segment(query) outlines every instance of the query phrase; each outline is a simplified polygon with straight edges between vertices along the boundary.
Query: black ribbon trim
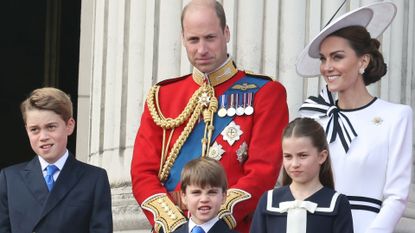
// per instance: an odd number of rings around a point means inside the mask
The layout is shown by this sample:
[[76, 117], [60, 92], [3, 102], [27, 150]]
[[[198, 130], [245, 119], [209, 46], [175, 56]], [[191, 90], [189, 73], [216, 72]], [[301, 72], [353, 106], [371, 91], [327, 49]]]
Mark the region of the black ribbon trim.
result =
[[[348, 200], [349, 200], [351, 209], [362, 210], [370, 211], [373, 212], [378, 213], [380, 212], [380, 208], [382, 204], [382, 201], [373, 198], [358, 196], [347, 196]], [[350, 202], [355, 201], [370, 203], [377, 205], [379, 205], [379, 207], [376, 207], [363, 204], [353, 204]]]
[[357, 196], [347, 196], [348, 200], [351, 201], [358, 201], [371, 203], [376, 204], [380, 206], [382, 205], [382, 201], [377, 199], [367, 197]]
[[[325, 130], [328, 137], [329, 144], [335, 141], [338, 135], [341, 143], [346, 153], [348, 152], [349, 146], [354, 138], [358, 136], [352, 125], [350, 121], [345, 114], [340, 112], [336, 105], [333, 97], [327, 86], [322, 91], [318, 97], [312, 96], [309, 97], [300, 108], [300, 111], [311, 111], [321, 113], [321, 117], [326, 116], [330, 118], [327, 125]], [[332, 127], [332, 133], [329, 132]]]
[[364, 210], [373, 212], [378, 213], [380, 212], [380, 208], [372, 207], [373, 206], [357, 205], [353, 204], [352, 206], [352, 204], [350, 205], [351, 209], [360, 210]]

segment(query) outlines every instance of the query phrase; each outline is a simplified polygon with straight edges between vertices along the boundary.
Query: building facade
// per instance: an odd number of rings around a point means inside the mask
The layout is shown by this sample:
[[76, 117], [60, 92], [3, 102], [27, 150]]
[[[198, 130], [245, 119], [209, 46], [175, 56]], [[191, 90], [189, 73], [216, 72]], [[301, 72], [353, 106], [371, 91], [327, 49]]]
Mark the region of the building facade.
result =
[[[148, 232], [150, 227], [131, 193], [130, 166], [134, 141], [148, 90], [153, 84], [164, 79], [183, 75], [192, 72], [181, 41], [180, 13], [183, 7], [190, 0], [84, 0], [82, 3], [78, 103], [77, 154], [79, 159], [106, 169], [110, 178], [113, 200], [114, 232]], [[231, 35], [228, 51], [239, 67], [258, 73], [266, 74], [280, 81], [287, 89], [290, 120], [297, 116], [297, 110], [307, 96], [317, 95], [324, 82], [322, 78], [303, 79], [295, 73], [295, 59], [305, 46], [323, 27], [344, 0], [305, 0], [301, 1], [281, 0], [221, 0], [226, 12]], [[381, 48], [388, 66], [388, 73], [381, 81], [369, 87], [372, 94], [393, 102], [407, 104], [415, 108], [415, 2], [410, 0], [393, 0], [399, 9], [394, 21], [380, 39], [382, 44]], [[413, 177], [412, 190], [406, 212], [395, 232], [415, 232], [415, 178]], [[351, 0], [340, 10], [339, 15], [366, 4], [380, 1], [370, 0]]]

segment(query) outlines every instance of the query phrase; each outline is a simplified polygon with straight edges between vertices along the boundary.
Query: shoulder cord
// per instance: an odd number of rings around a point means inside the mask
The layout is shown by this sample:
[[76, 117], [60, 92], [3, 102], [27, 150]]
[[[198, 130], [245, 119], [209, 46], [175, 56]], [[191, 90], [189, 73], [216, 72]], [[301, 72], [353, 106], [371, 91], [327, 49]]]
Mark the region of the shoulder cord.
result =
[[[193, 94], [185, 108], [176, 118], [165, 118], [161, 112], [158, 97], [160, 86], [156, 85], [151, 88], [147, 100], [147, 104], [151, 115], [156, 125], [160, 126], [163, 130], [163, 144], [162, 153], [161, 164], [159, 174], [159, 178], [162, 182], [166, 180], [175, 161], [179, 153], [181, 148], [193, 129], [201, 114], [203, 111], [203, 118], [206, 124], [204, 134], [202, 141], [202, 157], [204, 157], [209, 149], [208, 142], [210, 142], [214, 127], [213, 126], [213, 117], [218, 107], [218, 102], [215, 96], [214, 89], [211, 85], [205, 83]], [[184, 123], [188, 119], [189, 119], [184, 129], [174, 144], [165, 163], [164, 161], [168, 146], [170, 144], [171, 134], [166, 146], [164, 145], [165, 137], [165, 130], [169, 129], [173, 129]], [[209, 97], [209, 105], [205, 106], [206, 102], [200, 100], [206, 96]]]

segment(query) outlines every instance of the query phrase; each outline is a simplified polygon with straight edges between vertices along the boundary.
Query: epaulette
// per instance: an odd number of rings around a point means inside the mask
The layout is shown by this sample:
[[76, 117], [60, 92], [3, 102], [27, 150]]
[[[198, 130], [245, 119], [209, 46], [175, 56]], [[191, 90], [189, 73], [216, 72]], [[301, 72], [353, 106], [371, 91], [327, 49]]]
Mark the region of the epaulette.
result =
[[188, 74], [185, 75], [180, 77], [167, 79], [159, 82], [155, 85], [162, 86], [176, 82], [180, 81], [184, 79], [190, 75]]
[[236, 227], [236, 221], [233, 215], [233, 210], [235, 205], [243, 201], [247, 200], [251, 198], [251, 194], [243, 190], [239, 189], [232, 188], [227, 190], [227, 195], [225, 203], [221, 205], [220, 212], [219, 210], [218, 216], [221, 220], [222, 218], [231, 230], [232, 229]]
[[167, 194], [163, 193], [159, 193], [149, 197], [141, 203], [141, 208], [149, 211], [153, 214], [155, 223], [154, 227], [156, 232], [160, 232], [161, 229], [166, 233], [175, 231], [179, 227], [187, 222], [187, 220], [184, 216], [179, 208], [168, 198]]
[[271, 81], [275, 81], [275, 79], [274, 79], [269, 76], [262, 74], [258, 74], [248, 70], [245, 70], [245, 73], [250, 76], [257, 77], [263, 79], [265, 79]]

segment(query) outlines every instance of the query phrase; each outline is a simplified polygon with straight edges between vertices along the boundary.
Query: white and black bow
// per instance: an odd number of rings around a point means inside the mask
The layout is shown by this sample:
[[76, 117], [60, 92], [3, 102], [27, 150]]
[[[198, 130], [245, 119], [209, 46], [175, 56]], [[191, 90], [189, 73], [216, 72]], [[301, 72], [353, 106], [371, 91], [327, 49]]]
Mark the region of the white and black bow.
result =
[[[326, 88], [323, 88], [318, 97], [312, 96], [305, 100], [305, 101], [300, 108], [300, 113], [310, 113], [311, 112], [315, 119], [317, 116], [318, 118], [329, 117], [329, 120], [326, 127], [325, 131], [327, 136], [327, 140], [331, 143], [335, 141], [338, 135], [346, 154], [348, 152], [350, 145], [354, 138], [358, 136], [347, 116], [340, 112], [335, 103], [331, 92], [329, 91], [327, 85]], [[310, 114], [303, 114], [308, 115]]]

